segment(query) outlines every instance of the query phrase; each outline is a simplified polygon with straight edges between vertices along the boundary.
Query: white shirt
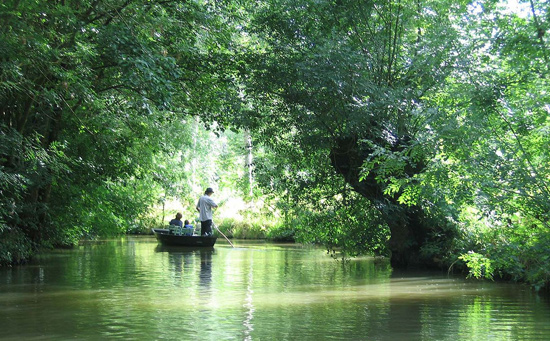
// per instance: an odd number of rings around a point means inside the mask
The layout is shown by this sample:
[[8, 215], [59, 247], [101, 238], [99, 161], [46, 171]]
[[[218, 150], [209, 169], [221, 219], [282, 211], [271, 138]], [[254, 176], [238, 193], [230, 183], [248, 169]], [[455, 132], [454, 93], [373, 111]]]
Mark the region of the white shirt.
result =
[[209, 196], [205, 194], [199, 198], [196, 208], [199, 209], [199, 217], [200, 221], [212, 220], [213, 215], [212, 214], [212, 207], [217, 207], [216, 203]]

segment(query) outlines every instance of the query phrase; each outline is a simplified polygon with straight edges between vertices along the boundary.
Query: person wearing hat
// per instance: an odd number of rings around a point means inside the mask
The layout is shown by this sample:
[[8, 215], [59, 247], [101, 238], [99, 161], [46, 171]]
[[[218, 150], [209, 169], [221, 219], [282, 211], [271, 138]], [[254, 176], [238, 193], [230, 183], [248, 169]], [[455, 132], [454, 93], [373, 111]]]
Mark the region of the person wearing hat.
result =
[[197, 203], [196, 208], [199, 213], [199, 219], [201, 222], [201, 236], [208, 235], [212, 235], [212, 208], [216, 208], [218, 207], [216, 203], [210, 197], [214, 191], [209, 186], [206, 190], [203, 196], [200, 197]]

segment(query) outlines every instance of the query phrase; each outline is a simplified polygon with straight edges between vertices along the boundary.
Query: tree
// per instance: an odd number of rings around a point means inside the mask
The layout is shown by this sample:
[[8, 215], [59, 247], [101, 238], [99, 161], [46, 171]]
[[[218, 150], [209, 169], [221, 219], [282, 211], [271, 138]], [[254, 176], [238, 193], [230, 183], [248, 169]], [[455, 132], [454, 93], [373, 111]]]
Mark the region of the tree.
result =
[[[549, 143], [548, 98], [547, 92], [549, 75], [547, 59], [548, 37], [540, 32], [549, 24], [536, 19], [547, 17], [547, 9], [532, 0], [527, 8], [535, 15], [519, 15], [497, 6], [492, 1], [482, 2], [484, 10], [477, 8], [461, 23], [463, 40], [467, 43], [470, 59], [455, 68], [447, 81], [447, 87], [432, 98], [440, 109], [438, 117], [430, 124], [439, 142], [434, 164], [441, 165], [432, 171], [435, 186], [448, 187], [447, 198], [461, 214], [463, 236], [455, 252], [468, 262], [474, 275], [492, 276], [499, 273], [504, 277], [530, 282], [538, 288], [548, 284], [548, 266], [549, 188], [548, 147]], [[480, 272], [480, 265], [492, 267]], [[435, 174], [445, 174], [444, 178]]]
[[[290, 138], [295, 148], [301, 148], [305, 154], [318, 155], [320, 151], [339, 175], [358, 193], [365, 197], [382, 215], [391, 232], [389, 244], [393, 265], [402, 266], [421, 261], [421, 248], [431, 237], [442, 233], [431, 219], [437, 215], [428, 212], [429, 202], [403, 203], [401, 196], [409, 185], [414, 184], [416, 176], [422, 173], [432, 154], [430, 148], [423, 144], [430, 132], [424, 129], [434, 110], [425, 105], [425, 98], [436, 89], [449, 73], [457, 54], [456, 33], [449, 18], [466, 9], [462, 6], [444, 2], [390, 1], [382, 4], [369, 1], [277, 1], [258, 7], [254, 21], [248, 26], [251, 36], [257, 37], [257, 53], [248, 58], [250, 68], [244, 76], [247, 86], [247, 94], [253, 98], [257, 112], [257, 135], [264, 136], [267, 143], [277, 146], [286, 143], [283, 138]], [[430, 262], [431, 258], [425, 255], [423, 261]]]
[[[5, 1], [0, 6], [2, 51], [0, 85], [0, 101], [2, 109], [1, 133], [2, 145], [0, 160], [3, 200], [0, 219], [5, 233], [19, 231], [36, 246], [47, 244], [70, 244], [91, 230], [98, 229], [98, 218], [116, 232], [125, 229], [130, 218], [148, 209], [146, 196], [154, 203], [159, 185], [145, 187], [136, 180], [147, 179], [153, 184], [161, 181], [155, 177], [155, 155], [166, 153], [188, 143], [185, 139], [168, 137], [182, 128], [189, 117], [202, 117], [206, 125], [214, 121], [224, 122], [219, 108], [225, 106], [233, 85], [225, 77], [225, 57], [232, 27], [227, 25], [216, 6], [194, 2], [138, 1], [65, 1]], [[16, 187], [20, 189], [9, 193], [5, 190]], [[128, 196], [132, 197], [134, 205], [129, 205]]]

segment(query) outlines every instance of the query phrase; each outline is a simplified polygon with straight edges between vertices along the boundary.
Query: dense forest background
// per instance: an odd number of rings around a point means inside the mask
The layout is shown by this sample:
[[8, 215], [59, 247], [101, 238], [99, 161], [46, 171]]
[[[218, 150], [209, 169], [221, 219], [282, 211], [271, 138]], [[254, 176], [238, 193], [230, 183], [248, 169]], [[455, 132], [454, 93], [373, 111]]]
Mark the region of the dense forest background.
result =
[[550, 284], [550, 150], [549, 51], [550, 4], [545, 1], [357, 0], [185, 1], [137, 0], [7, 0], [0, 3], [0, 262], [4, 265], [27, 261], [39, 248], [74, 246], [80, 239], [147, 231], [149, 227], [164, 224], [177, 210], [194, 219], [193, 204], [206, 186], [214, 187], [218, 201], [217, 224], [235, 237], [266, 237], [318, 243], [347, 257], [365, 254], [389, 256], [394, 267], [426, 266], [468, 270], [471, 276], [526, 281], [538, 289]]

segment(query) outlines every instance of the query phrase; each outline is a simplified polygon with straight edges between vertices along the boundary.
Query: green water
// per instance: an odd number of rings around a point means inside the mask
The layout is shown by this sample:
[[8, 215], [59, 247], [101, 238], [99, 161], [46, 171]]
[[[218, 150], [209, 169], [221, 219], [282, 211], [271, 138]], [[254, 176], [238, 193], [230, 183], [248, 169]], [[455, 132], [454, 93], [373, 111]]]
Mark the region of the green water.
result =
[[0, 340], [99, 340], [112, 339], [137, 340], [454, 340], [550, 340], [550, 303], [522, 285], [473, 281], [438, 273], [395, 272], [385, 263], [367, 258], [353, 261], [344, 265], [331, 259], [322, 249], [301, 246], [235, 241], [236, 249], [221, 240], [211, 250], [192, 250], [160, 247], [152, 237], [128, 237], [123, 239], [86, 243], [75, 249], [51, 252], [38, 258], [34, 264], [0, 270]]

